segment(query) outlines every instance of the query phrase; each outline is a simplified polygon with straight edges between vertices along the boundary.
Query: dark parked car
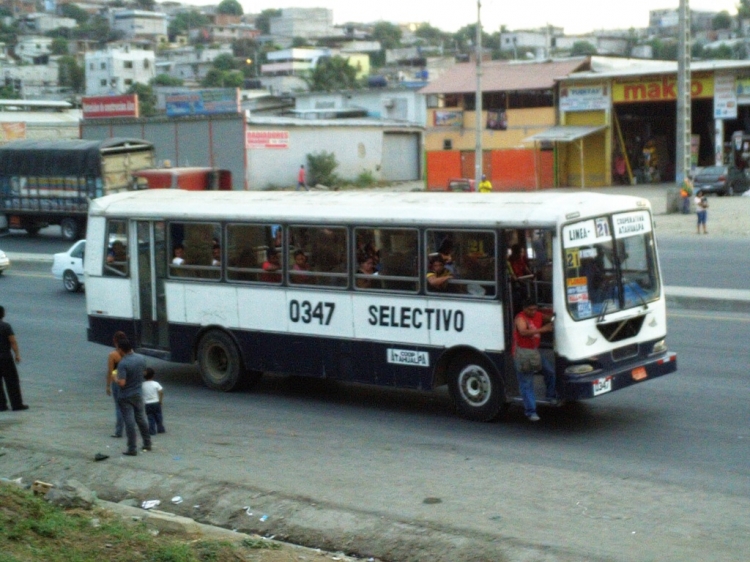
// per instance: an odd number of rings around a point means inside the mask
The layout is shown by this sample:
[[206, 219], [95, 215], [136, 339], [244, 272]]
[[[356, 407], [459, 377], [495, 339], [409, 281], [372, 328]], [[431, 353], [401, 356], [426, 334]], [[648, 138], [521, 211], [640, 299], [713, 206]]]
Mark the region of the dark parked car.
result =
[[746, 191], [750, 188], [750, 179], [743, 171], [733, 167], [723, 166], [710, 166], [702, 169], [697, 173], [693, 181], [694, 186], [696, 190], [701, 189], [706, 194], [710, 193], [717, 194], [721, 196], [728, 195], [740, 194]]

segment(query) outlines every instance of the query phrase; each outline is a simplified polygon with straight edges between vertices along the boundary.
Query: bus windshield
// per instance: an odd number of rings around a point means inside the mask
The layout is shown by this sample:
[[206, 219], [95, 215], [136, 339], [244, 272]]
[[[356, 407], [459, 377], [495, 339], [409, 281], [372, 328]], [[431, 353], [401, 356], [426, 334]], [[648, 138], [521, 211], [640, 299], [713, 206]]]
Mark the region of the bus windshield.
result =
[[646, 211], [632, 211], [572, 223], [563, 227], [563, 246], [565, 261], [565, 283], [567, 308], [571, 316], [576, 320], [603, 316], [612, 312], [645, 305], [659, 297], [660, 291], [655, 249], [650, 214]]

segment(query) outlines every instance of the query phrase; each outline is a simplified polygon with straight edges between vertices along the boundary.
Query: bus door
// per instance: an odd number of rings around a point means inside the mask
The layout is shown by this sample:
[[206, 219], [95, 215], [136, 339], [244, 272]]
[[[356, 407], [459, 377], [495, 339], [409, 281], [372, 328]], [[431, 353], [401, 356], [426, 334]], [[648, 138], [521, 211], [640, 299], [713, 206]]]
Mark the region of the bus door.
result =
[[165, 222], [136, 221], [137, 255], [137, 270], [138, 304], [140, 315], [140, 319], [136, 326], [140, 347], [167, 350], [169, 346], [165, 288], [164, 284], [167, 273], [167, 262], [165, 228]]

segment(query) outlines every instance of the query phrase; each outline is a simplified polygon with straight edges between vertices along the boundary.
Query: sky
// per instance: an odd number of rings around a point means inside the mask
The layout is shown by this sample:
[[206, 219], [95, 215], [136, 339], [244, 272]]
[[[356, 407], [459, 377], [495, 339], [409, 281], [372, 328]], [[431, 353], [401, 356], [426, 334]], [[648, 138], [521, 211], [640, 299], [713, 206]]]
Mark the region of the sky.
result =
[[[483, 28], [491, 34], [505, 24], [509, 29], [537, 28], [549, 24], [564, 28], [565, 34], [579, 34], [598, 29], [627, 29], [631, 27], [647, 27], [649, 10], [675, 8], [679, 7], [679, 0], [505, 0], [482, 0], [481, 17]], [[475, 23], [477, 19], [477, 0], [239, 0], [246, 13], [257, 13], [268, 8], [303, 7], [325, 7], [333, 10], [334, 24], [340, 24], [348, 21], [365, 22], [384, 20], [395, 23], [426, 22], [445, 31], [453, 32], [466, 25]], [[692, 0], [688, 3], [693, 10], [719, 11], [726, 10], [734, 16], [738, 0]], [[188, 4], [216, 4], [219, 0], [187, 0]]]

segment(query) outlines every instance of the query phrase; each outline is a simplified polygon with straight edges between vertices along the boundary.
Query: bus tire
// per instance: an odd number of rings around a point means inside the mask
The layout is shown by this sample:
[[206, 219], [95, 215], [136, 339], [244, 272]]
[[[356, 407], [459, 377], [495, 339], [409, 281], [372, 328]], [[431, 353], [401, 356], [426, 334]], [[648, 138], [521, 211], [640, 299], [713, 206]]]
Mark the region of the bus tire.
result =
[[475, 421], [488, 422], [493, 420], [499, 416], [507, 406], [503, 384], [497, 372], [487, 360], [475, 353], [468, 353], [456, 357], [450, 364], [448, 371], [448, 385], [450, 394], [457, 411], [462, 417]]
[[218, 330], [211, 330], [201, 338], [198, 348], [198, 359], [202, 380], [207, 387], [216, 390], [227, 392], [237, 388], [242, 379], [244, 369], [239, 351], [233, 339], [225, 332]]
[[69, 218], [65, 218], [60, 222], [61, 232], [62, 238], [67, 241], [75, 241], [78, 239], [80, 228], [78, 223], [75, 219]]

